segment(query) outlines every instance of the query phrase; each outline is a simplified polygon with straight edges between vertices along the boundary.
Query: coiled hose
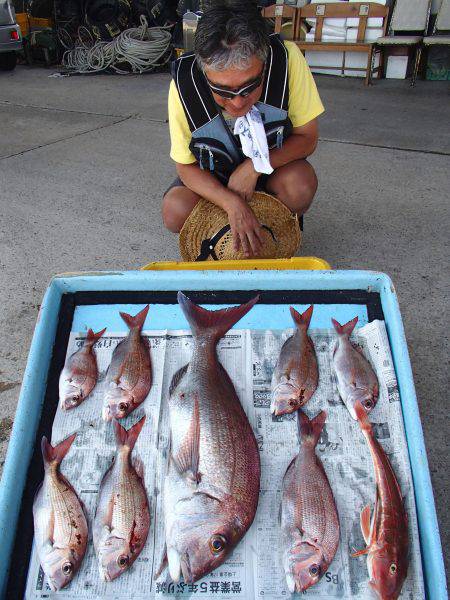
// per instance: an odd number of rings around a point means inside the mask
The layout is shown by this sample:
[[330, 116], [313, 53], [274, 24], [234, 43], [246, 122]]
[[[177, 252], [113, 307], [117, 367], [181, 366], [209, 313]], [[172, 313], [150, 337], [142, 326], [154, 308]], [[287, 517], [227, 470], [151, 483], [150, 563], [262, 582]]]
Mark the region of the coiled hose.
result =
[[[171, 36], [169, 28], [159, 27], [149, 28], [145, 16], [140, 16], [141, 27], [126, 29], [110, 42], [99, 41], [90, 47], [86, 47], [82, 42], [73, 49], [65, 52], [62, 59], [63, 66], [74, 73], [94, 73], [109, 69], [121, 74], [147, 72], [164, 65], [170, 60]], [[125, 64], [129, 64], [129, 69], [124, 69]]]

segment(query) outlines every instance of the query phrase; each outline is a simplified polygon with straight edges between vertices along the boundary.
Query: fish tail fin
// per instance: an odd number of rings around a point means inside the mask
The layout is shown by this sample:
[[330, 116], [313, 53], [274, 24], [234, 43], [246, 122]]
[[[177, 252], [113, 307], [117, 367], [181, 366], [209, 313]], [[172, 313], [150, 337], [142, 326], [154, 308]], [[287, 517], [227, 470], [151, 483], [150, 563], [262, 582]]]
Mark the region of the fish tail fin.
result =
[[85, 346], [90, 346], [92, 347], [102, 336], [106, 330], [106, 327], [100, 331], [96, 333], [90, 328], [88, 329], [87, 334], [85, 341]]
[[358, 321], [358, 315], [351, 320], [346, 323], [347, 324], [342, 325], [337, 321], [333, 318], [331, 319], [334, 327], [338, 335], [345, 335], [349, 337], [352, 333]]
[[68, 452], [72, 444], [76, 437], [77, 433], [74, 433], [53, 447], [44, 435], [41, 441], [41, 447], [44, 464], [48, 465], [56, 461], [57, 464], [60, 464]]
[[128, 430], [127, 430], [116, 420], [114, 420], [114, 426], [116, 437], [116, 441], [118, 446], [126, 446], [132, 451], [138, 438], [146, 419], [145, 415]]
[[314, 308], [314, 305], [312, 305], [301, 314], [297, 310], [290, 306], [290, 312], [292, 317], [298, 328], [307, 330], [309, 327], [313, 312]]
[[124, 321], [130, 329], [135, 328], [142, 330], [147, 314], [149, 310], [149, 304], [140, 311], [140, 312], [133, 316], [127, 313], [121, 312], [120, 311], [120, 315]]
[[195, 337], [201, 337], [205, 335], [212, 336], [215, 340], [219, 340], [236, 323], [260, 300], [258, 295], [246, 303], [241, 305], [213, 311], [205, 309], [193, 302], [186, 296], [182, 292], [178, 292], [178, 302], [191, 327], [193, 333]]
[[317, 444], [324, 426], [327, 414], [326, 411], [322, 411], [311, 420], [308, 417], [303, 411], [299, 410], [297, 416], [298, 431], [302, 444], [306, 444], [315, 447]]

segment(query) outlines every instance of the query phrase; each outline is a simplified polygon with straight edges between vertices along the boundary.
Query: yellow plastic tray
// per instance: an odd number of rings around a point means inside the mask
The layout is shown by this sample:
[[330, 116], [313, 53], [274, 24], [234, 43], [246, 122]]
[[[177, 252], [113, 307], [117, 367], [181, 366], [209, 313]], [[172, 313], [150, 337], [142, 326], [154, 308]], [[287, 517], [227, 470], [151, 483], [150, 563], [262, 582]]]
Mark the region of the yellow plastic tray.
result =
[[329, 263], [323, 259], [316, 257], [294, 257], [289, 259], [258, 259], [236, 260], [213, 261], [191, 262], [175, 262], [170, 261], [162, 262], [151, 262], [142, 267], [141, 270], [158, 270], [158, 271], [171, 270], [259, 270], [331, 270]]

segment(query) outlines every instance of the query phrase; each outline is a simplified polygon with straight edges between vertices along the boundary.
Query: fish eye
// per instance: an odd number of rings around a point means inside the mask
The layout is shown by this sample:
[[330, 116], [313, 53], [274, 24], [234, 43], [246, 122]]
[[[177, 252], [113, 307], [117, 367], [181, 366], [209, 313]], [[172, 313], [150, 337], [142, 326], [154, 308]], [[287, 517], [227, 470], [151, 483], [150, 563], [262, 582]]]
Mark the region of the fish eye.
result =
[[363, 402], [363, 406], [367, 409], [369, 409], [373, 408], [373, 401], [369, 399], [368, 399]]
[[309, 567], [309, 572], [311, 576], [316, 577], [320, 574], [320, 566], [316, 564], [314, 564]]
[[119, 567], [123, 568], [127, 566], [129, 563], [129, 559], [128, 555], [120, 555], [117, 559], [117, 563]]
[[213, 554], [217, 554], [216, 555], [220, 553], [224, 550], [227, 543], [227, 539], [223, 535], [219, 534], [216, 534], [211, 537], [209, 542], [210, 548]]
[[296, 401], [293, 399], [289, 400], [289, 403], [288, 403], [290, 407], [295, 407], [296, 405]]
[[395, 563], [393, 563], [391, 564], [389, 569], [391, 574], [395, 574], [397, 570], [397, 567]]
[[118, 406], [118, 407], [121, 412], [125, 412], [128, 408], [128, 404], [124, 402], [120, 402]]
[[63, 564], [61, 568], [62, 568], [62, 572], [66, 575], [68, 575], [72, 574], [73, 570], [73, 566], [72, 563], [68, 562], [67, 562]]

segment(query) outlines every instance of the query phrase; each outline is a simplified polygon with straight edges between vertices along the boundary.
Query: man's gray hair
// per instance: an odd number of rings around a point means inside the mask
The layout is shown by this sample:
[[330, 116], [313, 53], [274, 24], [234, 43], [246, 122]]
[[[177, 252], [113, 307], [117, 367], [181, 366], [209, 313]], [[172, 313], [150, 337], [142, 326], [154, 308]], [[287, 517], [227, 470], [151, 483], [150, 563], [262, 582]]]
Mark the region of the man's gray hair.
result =
[[215, 5], [207, 10], [200, 20], [196, 31], [194, 48], [198, 64], [202, 70], [206, 68], [216, 71], [221, 71], [232, 68], [242, 70], [249, 67], [251, 60], [254, 55], [263, 62], [267, 58], [269, 47], [269, 40], [265, 20], [255, 6], [235, 4], [228, 2], [224, 4]]

